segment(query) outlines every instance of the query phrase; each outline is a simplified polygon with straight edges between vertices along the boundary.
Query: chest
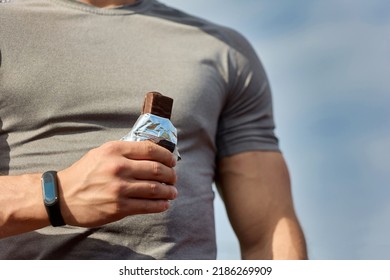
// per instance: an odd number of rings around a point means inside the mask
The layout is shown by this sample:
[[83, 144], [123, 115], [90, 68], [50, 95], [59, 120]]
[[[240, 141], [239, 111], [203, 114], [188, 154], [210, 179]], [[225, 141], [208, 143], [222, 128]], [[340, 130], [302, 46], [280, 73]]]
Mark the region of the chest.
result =
[[[109, 22], [105, 19], [90, 18], [82, 19], [73, 19], [64, 15], [55, 19], [48, 16], [49, 23], [32, 18], [29, 24], [20, 24], [2, 32], [6, 39], [0, 44], [2, 59], [0, 79], [0, 108], [4, 126], [33, 127], [35, 120], [54, 118], [59, 115], [68, 116], [81, 122], [86, 121], [83, 116], [96, 115], [104, 116], [95, 122], [103, 122], [105, 126], [110, 126], [110, 122], [115, 122], [115, 127], [120, 122], [131, 124], [135, 121], [139, 114], [144, 95], [147, 91], [159, 91], [174, 98], [173, 121], [178, 128], [185, 132], [189, 126], [194, 131], [209, 127], [211, 135], [215, 131], [226, 93], [223, 64], [224, 58], [218, 47], [213, 47], [214, 42], [209, 42], [210, 50], [205, 50], [204, 45], [209, 39], [196, 31], [182, 32], [179, 27], [150, 21], [148, 31], [142, 31], [142, 21], [136, 20], [123, 23]], [[31, 117], [27, 120], [19, 118], [21, 110]]]

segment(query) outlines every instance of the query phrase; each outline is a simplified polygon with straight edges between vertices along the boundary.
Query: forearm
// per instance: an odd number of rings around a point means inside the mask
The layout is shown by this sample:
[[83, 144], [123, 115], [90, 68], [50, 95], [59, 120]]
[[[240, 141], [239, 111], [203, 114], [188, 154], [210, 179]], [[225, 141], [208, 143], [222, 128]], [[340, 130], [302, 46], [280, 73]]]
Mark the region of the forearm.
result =
[[43, 202], [40, 181], [40, 174], [25, 174], [27, 175], [15, 176], [0, 176], [0, 203], [1, 207], [0, 212], [0, 238], [18, 234], [38, 229], [49, 225], [49, 221]]
[[283, 218], [277, 223], [275, 225], [273, 232], [271, 230], [269, 235], [259, 239], [258, 243], [248, 244], [241, 247], [241, 254], [243, 259], [292, 259], [301, 260], [308, 259], [304, 235], [297, 220], [294, 218]]
[[[66, 224], [75, 226], [88, 227], [101, 226], [121, 219], [130, 215], [157, 213], [165, 211], [169, 208], [169, 201], [176, 198], [177, 190], [173, 185], [176, 181], [176, 174], [174, 168], [176, 161], [172, 153], [166, 149], [148, 141], [138, 142], [114, 141], [103, 145], [86, 153], [82, 158], [71, 166], [57, 173], [59, 193], [59, 202], [62, 215]], [[0, 177], [0, 238], [35, 230], [50, 225], [48, 215], [44, 206], [40, 179], [42, 174], [30, 174], [19, 176], [6, 176]]]

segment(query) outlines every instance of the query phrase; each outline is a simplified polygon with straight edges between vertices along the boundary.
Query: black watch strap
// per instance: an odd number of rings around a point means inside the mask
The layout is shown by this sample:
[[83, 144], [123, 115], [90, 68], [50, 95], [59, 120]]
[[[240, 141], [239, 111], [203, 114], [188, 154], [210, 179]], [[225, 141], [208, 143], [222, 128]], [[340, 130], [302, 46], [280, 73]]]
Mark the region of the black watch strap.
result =
[[43, 173], [41, 178], [42, 186], [43, 197], [44, 203], [51, 225], [55, 227], [65, 225], [61, 212], [60, 207], [59, 194], [57, 180], [57, 171], [48, 171]]
[[53, 205], [46, 208], [49, 218], [50, 222], [53, 227], [56, 227], [65, 225], [60, 209], [60, 207], [59, 203], [57, 203]]

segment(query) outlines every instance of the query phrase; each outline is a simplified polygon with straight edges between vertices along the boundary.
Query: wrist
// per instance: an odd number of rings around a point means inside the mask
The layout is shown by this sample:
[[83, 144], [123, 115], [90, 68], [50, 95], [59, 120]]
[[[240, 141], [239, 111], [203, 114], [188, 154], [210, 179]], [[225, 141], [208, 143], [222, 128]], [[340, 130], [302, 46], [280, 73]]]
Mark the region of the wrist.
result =
[[50, 225], [45, 208], [42, 202], [42, 194], [40, 181], [41, 175], [40, 173], [35, 173], [33, 174], [29, 174], [14, 176], [0, 176], [0, 187], [2, 191], [2, 195], [0, 197], [0, 205], [2, 205], [2, 209], [0, 217], [0, 238], [35, 230]]
[[33, 224], [36, 224], [36, 227], [39, 228], [47, 226], [50, 224], [47, 218], [47, 214], [43, 203], [42, 203], [41, 178], [42, 173], [35, 173], [33, 174], [29, 174], [21, 175], [19, 183], [23, 189], [23, 197], [20, 197], [18, 200], [24, 201], [23, 205], [16, 203], [13, 205], [16, 207], [14, 212], [19, 214], [15, 214], [15, 219], [20, 220], [27, 220]]

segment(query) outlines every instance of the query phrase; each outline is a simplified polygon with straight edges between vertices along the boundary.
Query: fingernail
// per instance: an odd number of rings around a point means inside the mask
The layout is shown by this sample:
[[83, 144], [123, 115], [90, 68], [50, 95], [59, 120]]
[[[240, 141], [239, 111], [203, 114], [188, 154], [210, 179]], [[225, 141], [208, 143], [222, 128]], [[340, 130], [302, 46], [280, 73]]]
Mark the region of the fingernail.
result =
[[176, 198], [178, 194], [178, 192], [176, 188], [174, 186], [173, 199], [177, 199]]
[[175, 155], [172, 154], [172, 159], [171, 163], [172, 167], [175, 167], [177, 162]]

